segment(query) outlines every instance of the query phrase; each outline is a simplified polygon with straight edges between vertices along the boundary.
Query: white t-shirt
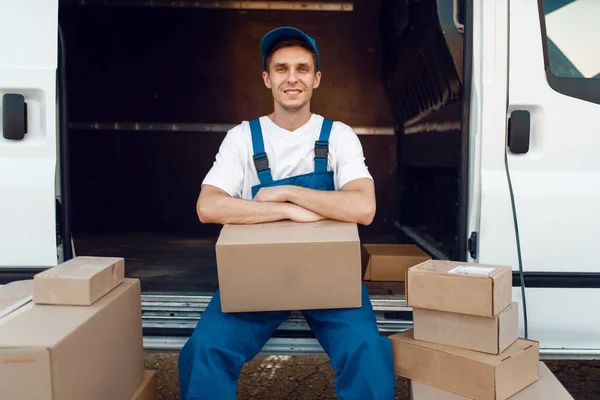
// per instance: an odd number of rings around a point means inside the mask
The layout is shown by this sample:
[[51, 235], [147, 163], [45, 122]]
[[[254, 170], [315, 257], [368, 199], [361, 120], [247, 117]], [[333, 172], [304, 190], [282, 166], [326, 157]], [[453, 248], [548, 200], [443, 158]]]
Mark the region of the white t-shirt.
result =
[[[260, 121], [265, 149], [268, 158], [273, 180], [314, 172], [314, 146], [319, 137], [322, 123], [325, 118], [314, 113], [306, 124], [293, 131], [289, 131], [278, 126], [267, 116], [260, 117]], [[213, 165], [202, 184], [209, 184], [218, 187], [233, 197], [252, 200], [251, 188], [260, 183], [252, 157], [254, 153], [249, 122], [245, 121], [228, 131], [220, 147]], [[365, 163], [362, 146], [357, 136], [350, 127], [336, 120], [333, 124], [329, 140], [328, 171], [334, 171], [334, 189], [338, 190], [350, 181], [360, 178], [372, 178]]]

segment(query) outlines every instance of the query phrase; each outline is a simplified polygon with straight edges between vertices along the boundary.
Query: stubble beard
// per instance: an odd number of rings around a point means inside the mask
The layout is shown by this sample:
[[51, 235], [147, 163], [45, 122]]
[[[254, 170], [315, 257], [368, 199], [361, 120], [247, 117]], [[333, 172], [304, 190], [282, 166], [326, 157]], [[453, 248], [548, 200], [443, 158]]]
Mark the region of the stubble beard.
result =
[[284, 110], [290, 112], [296, 112], [303, 109], [304, 108], [309, 104], [309, 101], [305, 99], [301, 103], [289, 104], [285, 104], [282, 100], [276, 101], [279, 106]]

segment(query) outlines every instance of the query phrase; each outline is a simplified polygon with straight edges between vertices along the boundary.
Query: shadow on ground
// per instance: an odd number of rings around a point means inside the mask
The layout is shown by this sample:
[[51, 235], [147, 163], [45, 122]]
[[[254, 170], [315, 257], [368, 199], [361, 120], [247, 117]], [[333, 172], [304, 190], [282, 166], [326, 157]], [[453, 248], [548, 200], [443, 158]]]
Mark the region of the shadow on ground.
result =
[[[295, 357], [275, 356], [258, 356], [243, 368], [240, 378], [237, 400], [259, 399], [264, 400], [336, 400], [334, 385], [335, 374], [329, 365], [327, 356], [299, 356]], [[576, 400], [600, 400], [600, 361], [549, 361], [546, 363]], [[177, 370], [177, 353], [146, 352], [146, 369], [159, 369], [158, 382], [159, 400], [180, 400]], [[408, 400], [407, 379], [397, 378], [396, 400]]]

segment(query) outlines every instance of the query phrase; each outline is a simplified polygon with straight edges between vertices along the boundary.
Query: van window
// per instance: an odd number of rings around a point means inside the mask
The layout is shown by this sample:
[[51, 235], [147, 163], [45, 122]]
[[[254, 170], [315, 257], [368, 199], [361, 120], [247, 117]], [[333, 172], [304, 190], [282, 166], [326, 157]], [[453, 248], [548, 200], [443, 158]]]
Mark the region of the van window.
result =
[[547, 76], [550, 86], [561, 93], [595, 102], [600, 102], [600, 53], [595, 50], [594, 42], [592, 39], [600, 37], [600, 24], [596, 23], [600, 15], [600, 1], [594, 0], [539, 0], [542, 19], [542, 32]]

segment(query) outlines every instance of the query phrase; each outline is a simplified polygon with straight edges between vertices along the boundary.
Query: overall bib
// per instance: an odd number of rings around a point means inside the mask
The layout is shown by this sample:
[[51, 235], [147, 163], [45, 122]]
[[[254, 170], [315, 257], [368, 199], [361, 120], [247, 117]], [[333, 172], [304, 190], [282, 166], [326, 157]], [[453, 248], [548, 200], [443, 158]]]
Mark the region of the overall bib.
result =
[[[226, 313], [221, 312], [220, 294], [217, 290], [192, 335], [181, 351], [178, 362], [181, 400], [235, 400], [239, 374], [245, 362], [252, 360], [261, 350], [273, 333], [290, 315], [290, 311]], [[380, 336], [366, 287], [362, 285], [362, 308], [317, 310], [301, 310], [314, 335], [330, 358], [330, 363], [336, 374], [335, 387], [338, 398], [342, 400], [395, 400], [395, 380], [391, 344], [387, 338]], [[250, 122], [255, 165], [261, 183], [251, 188], [253, 198], [262, 186], [296, 185], [319, 190], [334, 190], [333, 171], [327, 171], [328, 141], [333, 121], [324, 119], [319, 139], [315, 144], [315, 172], [273, 181], [264, 147], [260, 122], [256, 119]]]

